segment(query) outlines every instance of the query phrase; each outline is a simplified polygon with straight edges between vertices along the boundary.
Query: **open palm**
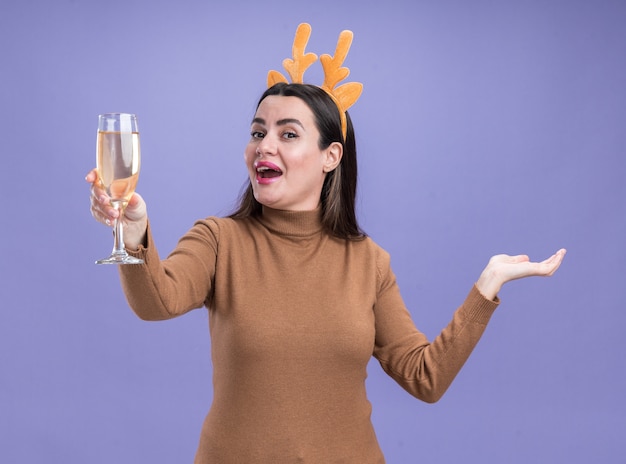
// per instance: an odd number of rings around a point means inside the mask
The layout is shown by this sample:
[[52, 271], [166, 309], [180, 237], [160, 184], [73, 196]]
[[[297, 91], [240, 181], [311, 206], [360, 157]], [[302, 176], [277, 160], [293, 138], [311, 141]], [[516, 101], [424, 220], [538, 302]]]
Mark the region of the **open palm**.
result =
[[534, 276], [550, 276], [554, 274], [559, 267], [566, 253], [566, 249], [561, 249], [545, 260], [540, 262], [532, 262], [527, 255], [517, 255], [513, 256], [502, 254], [496, 255], [491, 258], [476, 284], [477, 287], [486, 298], [493, 299], [505, 283], [514, 280]]

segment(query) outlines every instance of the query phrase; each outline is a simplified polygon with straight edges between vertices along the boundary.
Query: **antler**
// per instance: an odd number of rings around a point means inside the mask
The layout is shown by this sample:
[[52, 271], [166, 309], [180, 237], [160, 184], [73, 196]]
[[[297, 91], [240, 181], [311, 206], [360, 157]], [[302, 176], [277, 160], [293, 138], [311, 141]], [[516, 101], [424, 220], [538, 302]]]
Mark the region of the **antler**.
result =
[[352, 32], [347, 30], [340, 33], [336, 48], [334, 57], [327, 54], [322, 55], [320, 58], [325, 74], [325, 79], [322, 86], [327, 92], [331, 92], [333, 90], [337, 83], [346, 78], [349, 74], [349, 68], [341, 67], [346, 57], [352, 42], [353, 36]]
[[338, 40], [336, 49], [333, 57], [327, 54], [321, 55], [320, 60], [324, 70], [325, 78], [322, 88], [331, 96], [339, 108], [343, 135], [346, 137], [347, 129], [347, 124], [345, 112], [357, 101], [362, 92], [363, 84], [355, 82], [347, 83], [335, 88], [338, 83], [346, 78], [349, 74], [349, 69], [342, 66], [350, 48], [353, 38], [353, 32], [345, 30], [340, 33]]
[[[324, 82], [321, 87], [333, 100], [337, 106], [340, 114], [343, 135], [345, 140], [347, 129], [346, 111], [358, 100], [362, 92], [363, 84], [356, 82], [349, 82], [336, 87], [338, 83], [347, 78], [350, 72], [348, 68], [342, 66], [352, 43], [353, 35], [351, 31], [345, 30], [340, 33], [334, 56], [325, 54], [320, 57], [325, 76]], [[318, 59], [314, 53], [305, 53], [305, 49], [311, 34], [311, 26], [305, 22], [298, 26], [292, 49], [292, 59], [283, 60], [283, 66], [290, 76], [292, 83], [303, 83], [304, 72]], [[288, 83], [287, 79], [280, 72], [272, 70], [268, 74], [268, 88], [279, 82]]]
[[[318, 58], [316, 54], [312, 53], [305, 53], [305, 49], [311, 34], [311, 27], [308, 23], [303, 23], [298, 26], [294, 40], [292, 51], [292, 59], [286, 58], [283, 62], [283, 66], [291, 78], [291, 82], [296, 83], [303, 83], [303, 76], [305, 72]], [[280, 82], [288, 82], [286, 78], [280, 72], [272, 70], [268, 74], [268, 87]]]

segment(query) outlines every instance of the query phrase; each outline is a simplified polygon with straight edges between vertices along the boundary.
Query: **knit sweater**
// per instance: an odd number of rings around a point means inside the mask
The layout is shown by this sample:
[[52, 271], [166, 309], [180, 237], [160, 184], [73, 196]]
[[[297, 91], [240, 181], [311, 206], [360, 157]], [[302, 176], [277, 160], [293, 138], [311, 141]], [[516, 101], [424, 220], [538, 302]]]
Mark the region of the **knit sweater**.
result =
[[334, 238], [323, 231], [319, 211], [289, 212], [265, 208], [261, 217], [242, 220], [214, 217], [199, 221], [182, 238], [167, 259], [160, 260], [149, 229], [146, 245], [133, 254], [146, 260], [144, 265], [120, 266], [121, 283], [130, 306], [144, 320], [165, 320], [203, 306], [208, 308], [213, 370], [213, 402], [203, 426], [195, 462], [199, 464], [258, 463], [339, 463], [378, 464], [385, 463], [370, 420], [371, 406], [365, 394], [366, 367], [373, 354], [384, 370], [414, 397], [433, 403], [444, 393], [480, 338], [498, 302], [487, 300], [473, 287], [449, 324], [432, 343], [417, 329], [401, 297], [388, 254], [369, 238], [355, 241]]

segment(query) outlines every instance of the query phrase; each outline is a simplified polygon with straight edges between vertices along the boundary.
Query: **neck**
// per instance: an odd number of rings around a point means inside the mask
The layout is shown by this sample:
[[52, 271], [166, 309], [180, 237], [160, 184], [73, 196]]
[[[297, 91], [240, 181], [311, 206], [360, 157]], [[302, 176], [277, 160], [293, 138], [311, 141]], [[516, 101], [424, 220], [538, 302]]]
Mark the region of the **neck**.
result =
[[284, 235], [299, 236], [303, 237], [317, 234], [322, 231], [321, 210], [319, 207], [313, 210], [307, 211], [290, 211], [273, 209], [269, 207], [263, 206], [261, 215], [259, 219], [266, 227], [274, 232]]

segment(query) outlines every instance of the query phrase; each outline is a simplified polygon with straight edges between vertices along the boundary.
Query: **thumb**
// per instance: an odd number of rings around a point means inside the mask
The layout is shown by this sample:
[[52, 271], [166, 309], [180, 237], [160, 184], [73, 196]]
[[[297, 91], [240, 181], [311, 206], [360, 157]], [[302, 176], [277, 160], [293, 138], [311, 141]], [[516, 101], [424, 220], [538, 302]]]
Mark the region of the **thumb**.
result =
[[147, 214], [147, 210], [145, 202], [141, 196], [137, 193], [133, 193], [125, 209], [124, 214], [128, 220], [135, 221], [139, 221], [144, 219]]
[[127, 207], [132, 209], [137, 207], [142, 201], [142, 197], [138, 194], [137, 193], [133, 193], [133, 194], [128, 202]]

